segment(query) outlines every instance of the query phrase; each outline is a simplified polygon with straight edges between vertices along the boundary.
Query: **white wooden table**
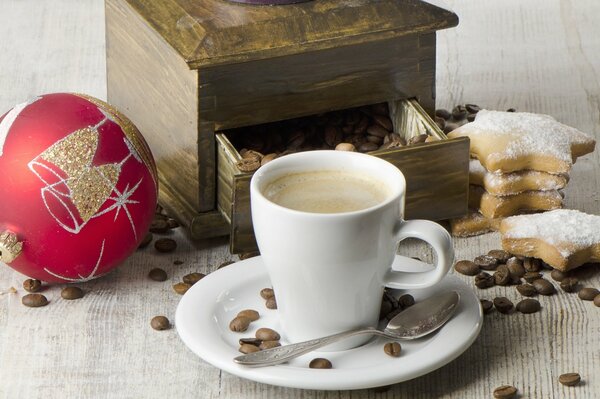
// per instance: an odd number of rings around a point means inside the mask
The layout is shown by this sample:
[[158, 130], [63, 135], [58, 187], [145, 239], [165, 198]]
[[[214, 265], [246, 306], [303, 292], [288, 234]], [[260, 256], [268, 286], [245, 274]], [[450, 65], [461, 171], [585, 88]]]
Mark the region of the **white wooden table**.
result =
[[[179, 298], [170, 287], [190, 271], [211, 272], [220, 262], [231, 259], [223, 238], [192, 244], [178, 231], [174, 232], [180, 248], [173, 254], [157, 254], [152, 248], [137, 252], [117, 271], [105, 277], [82, 285], [88, 294], [81, 300], [69, 302], [59, 300], [61, 286], [51, 287], [45, 293], [51, 301], [46, 308], [32, 309], [21, 306], [23, 276], [0, 264], [0, 292], [12, 286], [19, 288], [18, 294], [0, 295], [0, 398], [68, 397], [123, 398], [173, 397], [276, 398], [489, 398], [494, 387], [504, 384], [516, 385], [524, 398], [600, 398], [600, 309], [564, 293], [541, 299], [543, 310], [536, 315], [491, 315], [486, 318], [482, 333], [473, 346], [456, 361], [426, 376], [394, 386], [382, 394], [371, 390], [332, 392], [304, 391], [263, 385], [228, 375], [198, 359], [179, 340], [175, 329], [159, 332], [150, 329], [149, 320], [160, 313], [173, 318]], [[437, 73], [438, 108], [471, 101], [487, 108], [503, 109], [510, 108], [551, 114], [563, 122], [598, 135], [600, 127], [600, 2], [593, 0], [487, 0], [441, 1], [460, 15], [460, 27], [439, 33]], [[106, 98], [103, 0], [1, 0], [0, 5], [0, 113], [36, 94], [59, 91], [84, 92], [100, 98]], [[600, 151], [577, 161], [566, 194], [566, 206], [600, 215]], [[497, 233], [455, 241], [458, 258], [470, 258], [500, 246]], [[564, 388], [556, 381], [560, 373], [578, 371], [586, 382], [577, 388]], [[497, 287], [477, 294], [488, 299], [502, 293], [515, 301], [519, 298], [513, 287]], [[600, 267], [590, 267], [581, 274], [585, 285], [600, 287]], [[169, 280], [160, 284], [145, 277], [153, 266], [168, 270]], [[400, 248], [403, 253], [429, 257], [428, 249], [414, 242]], [[177, 258], [185, 262], [179, 266], [172, 265]]]

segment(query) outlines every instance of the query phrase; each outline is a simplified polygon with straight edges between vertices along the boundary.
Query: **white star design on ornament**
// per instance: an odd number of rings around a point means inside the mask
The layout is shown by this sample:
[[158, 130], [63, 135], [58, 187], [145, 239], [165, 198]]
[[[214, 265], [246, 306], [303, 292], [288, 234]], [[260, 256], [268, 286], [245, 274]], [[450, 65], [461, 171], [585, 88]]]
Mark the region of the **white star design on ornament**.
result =
[[113, 190], [116, 196], [112, 196], [107, 199], [109, 200], [113, 200], [115, 203], [103, 211], [100, 212], [93, 217], [97, 217], [110, 212], [115, 209], [117, 210], [115, 214], [114, 221], [116, 221], [122, 208], [128, 218], [134, 235], [137, 240], [137, 234], [135, 229], [135, 225], [132, 217], [127, 206], [129, 204], [138, 204], [140, 201], [129, 199], [133, 195], [140, 185], [142, 181], [141, 178], [133, 188], [129, 189], [129, 183], [122, 194], [116, 187]]

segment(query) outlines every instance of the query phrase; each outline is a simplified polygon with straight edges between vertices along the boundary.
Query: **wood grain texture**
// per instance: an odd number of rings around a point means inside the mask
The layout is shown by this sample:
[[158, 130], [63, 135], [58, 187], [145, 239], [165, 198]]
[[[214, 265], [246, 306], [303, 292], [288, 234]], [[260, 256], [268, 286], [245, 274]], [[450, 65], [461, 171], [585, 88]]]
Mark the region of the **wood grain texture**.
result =
[[408, 35], [398, 38], [313, 52], [305, 52], [288, 56], [216, 67], [208, 67], [200, 70], [200, 96], [213, 98], [215, 106], [212, 113], [209, 109], [202, 116], [215, 122], [217, 130], [253, 125], [398, 99], [416, 97], [431, 105], [433, 101], [432, 85], [435, 77], [435, 33]]
[[406, 0], [401, 2], [390, 0], [324, 0], [280, 7], [263, 7], [249, 6], [215, 0], [168, 0], [164, 1], [140, 0], [127, 0], [170, 45], [177, 50], [193, 69], [201, 67], [237, 63], [284, 56], [303, 52], [320, 50], [398, 37], [409, 34], [431, 32], [456, 25], [457, 21], [456, 15], [447, 11], [417, 0]]
[[[106, 4], [106, 12], [111, 18], [106, 17], [108, 100], [130, 117], [145, 137], [153, 151], [159, 172], [160, 202], [168, 205], [175, 192], [181, 197], [180, 201], [197, 211], [206, 211], [214, 209], [214, 174], [206, 179], [206, 173], [214, 172], [214, 140], [211, 127], [199, 124], [197, 102], [198, 73], [188, 69], [187, 64], [179, 58], [178, 54], [163, 41], [156, 37], [154, 33], [124, 0], [108, 0]], [[188, 223], [190, 219], [184, 219], [177, 205], [172, 205], [171, 209], [179, 219]], [[207, 148], [201, 160], [198, 151], [200, 144]], [[200, 161], [206, 166], [200, 173], [198, 166]]]
[[[323, 392], [280, 388], [252, 382], [224, 373], [195, 357], [179, 340], [174, 329], [157, 333], [149, 327], [150, 318], [161, 313], [173, 319], [179, 297], [169, 287], [190, 271], [212, 272], [220, 262], [231, 259], [226, 240], [215, 239], [193, 244], [178, 230], [173, 235], [180, 245], [174, 254], [157, 254], [151, 247], [138, 252], [113, 274], [82, 285], [87, 294], [83, 299], [67, 303], [59, 298], [60, 285], [44, 292], [52, 300], [46, 308], [28, 309], [20, 304], [22, 275], [0, 265], [0, 292], [11, 286], [19, 288], [18, 294], [0, 295], [0, 398], [46, 398], [50, 397], [97, 398], [197, 398], [384, 399], [475, 399], [490, 398], [493, 387], [509, 383], [518, 387], [523, 399], [592, 399], [600, 396], [600, 309], [565, 293], [541, 298], [542, 312], [531, 315], [493, 313], [486, 318], [480, 338], [458, 360], [428, 375], [392, 387], [381, 394], [371, 390]], [[462, 18], [459, 27], [438, 34], [437, 87], [438, 106], [449, 107], [457, 103], [473, 102], [492, 109], [514, 108], [551, 114], [561, 121], [600, 137], [600, 38], [596, 16], [600, 14], [600, 3], [592, 0], [488, 0], [455, 0], [446, 2]], [[105, 98], [104, 31], [103, 1], [99, 0], [56, 0], [52, 2], [4, 0], [0, 18], [0, 113], [34, 94], [57, 91], [78, 91]], [[600, 151], [577, 161], [566, 191], [566, 206], [600, 215]], [[499, 234], [454, 240], [458, 258], [467, 259], [500, 246]], [[431, 251], [413, 240], [400, 246], [402, 254], [430, 259]], [[580, 387], [562, 387], [557, 380], [559, 373], [578, 371], [586, 382]], [[583, 284], [600, 288], [600, 273], [598, 265], [579, 270]], [[477, 293], [484, 299], [504, 295], [515, 301], [520, 297], [512, 288], [497, 287]], [[145, 275], [152, 267], [163, 267], [170, 274], [167, 283], [149, 281]], [[185, 261], [181, 266], [172, 265], [177, 258]], [[460, 277], [471, 284], [471, 278]]]

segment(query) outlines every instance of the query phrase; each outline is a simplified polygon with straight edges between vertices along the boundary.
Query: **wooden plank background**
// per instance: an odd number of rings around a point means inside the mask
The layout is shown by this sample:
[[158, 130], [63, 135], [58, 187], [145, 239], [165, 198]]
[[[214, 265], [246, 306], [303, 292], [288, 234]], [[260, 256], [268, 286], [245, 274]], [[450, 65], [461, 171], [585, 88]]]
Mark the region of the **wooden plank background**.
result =
[[[600, 308], [564, 293], [541, 299], [543, 310], [536, 315], [489, 315], [486, 319], [481, 336], [463, 356], [439, 370], [381, 393], [370, 390], [325, 392], [279, 388], [251, 382], [223, 373], [195, 357], [178, 339], [175, 329], [156, 333], [149, 326], [150, 317], [162, 313], [172, 318], [179, 298], [169, 287], [189, 271], [211, 272], [220, 262], [231, 259], [223, 239], [190, 244], [179, 232], [173, 233], [180, 246], [175, 254], [159, 254], [150, 248], [135, 254], [116, 273], [82, 285], [88, 294], [82, 300], [70, 302], [60, 300], [60, 285], [45, 291], [51, 303], [42, 309], [28, 309], [20, 304], [22, 275], [0, 266], [0, 292], [12, 286], [19, 288], [18, 294], [0, 295], [0, 398], [48, 397], [143, 398], [159, 397], [332, 399], [337, 398], [436, 398], [477, 399], [491, 397], [492, 388], [505, 383], [516, 385], [525, 399], [600, 398]], [[435, 1], [457, 11], [461, 21], [458, 28], [438, 34], [437, 86], [438, 108], [471, 101], [489, 108], [543, 112], [600, 137], [600, 28], [596, 17], [600, 14], [600, 2], [589, 0], [490, 0], [483, 2], [475, 0]], [[104, 12], [102, 0], [3, 0], [0, 5], [0, 113], [36, 94], [59, 91], [79, 91], [105, 99]], [[566, 194], [566, 206], [600, 215], [600, 151], [577, 161]], [[458, 258], [470, 258], [499, 246], [497, 233], [455, 241]], [[574, 388], [562, 387], [557, 380], [559, 373], [579, 371], [586, 383]], [[600, 287], [600, 266], [591, 266], [578, 273], [586, 285]], [[413, 241], [400, 247], [403, 254], [430, 257], [428, 249]], [[145, 276], [152, 267], [163, 267], [169, 272], [169, 280], [163, 283], [149, 281]], [[487, 299], [503, 293], [515, 301], [518, 297], [514, 288], [497, 287], [479, 294]], [[176, 259], [185, 261], [180, 267], [172, 264]]]

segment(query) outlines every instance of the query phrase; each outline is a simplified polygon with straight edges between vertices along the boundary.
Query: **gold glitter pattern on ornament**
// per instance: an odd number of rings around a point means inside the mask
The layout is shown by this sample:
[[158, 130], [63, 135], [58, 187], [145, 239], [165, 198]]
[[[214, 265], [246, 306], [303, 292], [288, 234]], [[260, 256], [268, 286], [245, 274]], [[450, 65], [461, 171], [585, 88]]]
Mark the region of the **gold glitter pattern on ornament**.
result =
[[132, 186], [128, 183], [122, 192], [117, 186], [123, 165], [132, 158], [139, 159], [132, 146], [125, 140], [129, 153], [118, 163], [109, 163], [97, 166], [93, 165], [99, 141], [99, 128], [109, 120], [110, 116], [103, 112], [105, 117], [95, 125], [76, 130], [67, 136], [56, 142], [29, 163], [29, 168], [45, 185], [41, 190], [42, 199], [48, 211], [60, 226], [71, 233], [78, 234], [91, 219], [115, 211], [114, 221], [122, 212], [128, 219], [133, 235], [137, 239], [136, 227], [128, 206], [140, 203], [132, 197], [142, 183], [143, 177]]
[[68, 179], [66, 183], [71, 191], [71, 198], [79, 213], [83, 221], [86, 222], [92, 218], [109, 197], [117, 183], [120, 172], [120, 167], [116, 164], [108, 164], [87, 169], [72, 179]]
[[40, 155], [41, 158], [55, 165], [65, 172], [69, 177], [76, 177], [85, 171], [92, 163], [98, 144], [98, 133], [90, 127], [86, 127], [78, 130], [56, 143]]
[[109, 118], [121, 127], [128, 141], [128, 146], [133, 147], [134, 156], [148, 168], [155, 183], [156, 188], [157, 186], [157, 171], [150, 150], [136, 126], [122, 113], [118, 109], [107, 103], [96, 98], [83, 94], [75, 94], [89, 101], [97, 106], [101, 109], [108, 112], [112, 118]]

